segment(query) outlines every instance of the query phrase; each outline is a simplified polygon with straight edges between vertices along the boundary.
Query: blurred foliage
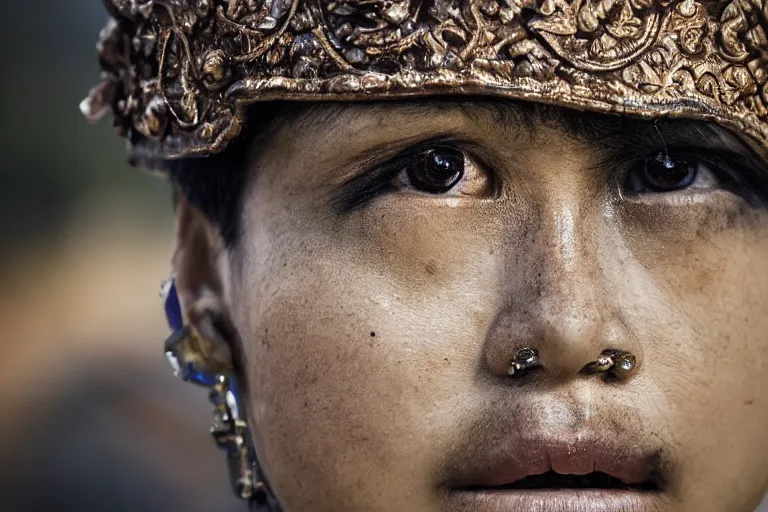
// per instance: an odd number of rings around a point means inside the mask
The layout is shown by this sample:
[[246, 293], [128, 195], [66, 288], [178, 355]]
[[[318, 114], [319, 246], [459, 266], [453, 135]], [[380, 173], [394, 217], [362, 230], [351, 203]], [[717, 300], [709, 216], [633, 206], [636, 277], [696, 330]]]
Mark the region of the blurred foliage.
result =
[[[14, 247], [13, 255], [19, 257], [31, 248], [55, 244], [62, 231], [80, 206], [93, 198], [121, 197], [136, 205], [137, 222], [146, 223], [147, 230], [158, 225], [157, 218], [162, 216], [166, 227], [170, 212], [168, 187], [163, 180], [127, 166], [124, 143], [112, 130], [107, 118], [94, 127], [85, 121], [79, 110], [79, 103], [99, 80], [95, 43], [107, 16], [100, 0], [42, 0], [32, 2], [5, 2], [4, 16], [0, 20], [0, 54], [3, 64], [0, 92], [3, 122], [0, 126], [0, 230], [5, 247]], [[3, 251], [6, 262], [11, 251]]]
[[202, 390], [182, 385], [168, 370], [159, 349], [167, 333], [157, 286], [167, 274], [173, 212], [167, 182], [128, 166], [124, 142], [114, 133], [107, 119], [93, 127], [82, 117], [78, 104], [100, 80], [95, 44], [107, 17], [101, 0], [46, 0], [22, 2], [4, 0], [0, 28], [0, 116], [0, 235], [4, 243], [0, 258], [0, 328], [3, 332], [0, 387], [0, 511], [37, 512], [52, 510], [106, 511], [244, 510], [227, 489], [225, 461], [209, 437], [210, 407]]

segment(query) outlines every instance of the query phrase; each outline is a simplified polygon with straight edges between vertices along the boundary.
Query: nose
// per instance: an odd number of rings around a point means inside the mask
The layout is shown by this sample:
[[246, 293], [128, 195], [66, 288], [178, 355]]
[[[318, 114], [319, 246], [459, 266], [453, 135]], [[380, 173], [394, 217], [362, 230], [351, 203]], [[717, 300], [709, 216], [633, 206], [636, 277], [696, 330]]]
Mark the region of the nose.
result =
[[525, 256], [521, 258], [519, 251], [515, 256], [515, 264], [506, 277], [505, 288], [506, 299], [504, 308], [499, 312], [487, 339], [486, 359], [488, 367], [493, 374], [507, 375], [510, 363], [521, 348], [529, 347], [538, 351], [541, 364], [549, 376], [564, 379], [575, 377], [606, 348], [625, 348], [621, 333], [622, 327], [611, 301], [611, 285], [601, 267], [601, 259], [598, 255], [601, 220], [563, 201], [558, 209], [549, 209], [549, 214], [539, 216], [540, 221], [531, 235], [511, 250], [524, 251]]
[[538, 345], [539, 353], [551, 371], [566, 376], [575, 375], [591, 360], [599, 353], [604, 335], [605, 323], [599, 297], [595, 288], [599, 285], [599, 278], [589, 269], [578, 265], [567, 272], [563, 272], [561, 267], [555, 267], [550, 264], [548, 271], [542, 271], [540, 281], [538, 285], [539, 299], [531, 304], [525, 321], [532, 323], [529, 332], [535, 336], [523, 343]]

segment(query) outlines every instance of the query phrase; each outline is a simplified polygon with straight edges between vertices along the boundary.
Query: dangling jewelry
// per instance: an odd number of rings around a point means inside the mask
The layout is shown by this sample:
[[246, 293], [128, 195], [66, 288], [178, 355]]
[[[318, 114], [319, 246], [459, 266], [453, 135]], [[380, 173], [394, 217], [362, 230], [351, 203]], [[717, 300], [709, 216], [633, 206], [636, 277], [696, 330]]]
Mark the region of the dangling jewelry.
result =
[[[239, 498], [246, 500], [266, 501], [266, 487], [264, 483], [255, 481], [253, 470], [255, 463], [253, 454], [247, 442], [248, 436], [248, 427], [246, 422], [241, 419], [236, 393], [234, 389], [234, 381], [223, 375], [217, 375], [215, 384], [211, 387], [210, 399], [214, 406], [214, 420], [211, 433], [218, 446], [227, 453], [228, 464], [232, 489]], [[264, 496], [256, 496], [259, 492]]]
[[588, 374], [603, 373], [607, 373], [616, 377], [621, 378], [627, 377], [636, 367], [636, 357], [629, 352], [616, 349], [604, 349], [601, 353], [597, 360], [591, 362], [584, 366], [582, 372]]
[[184, 325], [175, 283], [170, 279], [163, 284], [163, 295], [165, 299], [165, 311], [172, 333], [165, 343], [165, 355], [176, 376], [186, 381], [208, 388], [210, 392], [209, 396], [214, 408], [214, 417], [211, 433], [218, 446], [227, 453], [230, 482], [235, 494], [240, 498], [261, 505], [274, 503], [256, 460], [255, 453], [251, 445], [247, 422], [243, 419], [235, 380], [233, 376], [201, 367], [199, 357], [192, 348], [200, 346], [198, 332], [189, 325]]
[[509, 366], [508, 373], [511, 376], [519, 376], [524, 372], [531, 369], [536, 368], [541, 366], [538, 351], [532, 348], [525, 347], [518, 350], [515, 355]]

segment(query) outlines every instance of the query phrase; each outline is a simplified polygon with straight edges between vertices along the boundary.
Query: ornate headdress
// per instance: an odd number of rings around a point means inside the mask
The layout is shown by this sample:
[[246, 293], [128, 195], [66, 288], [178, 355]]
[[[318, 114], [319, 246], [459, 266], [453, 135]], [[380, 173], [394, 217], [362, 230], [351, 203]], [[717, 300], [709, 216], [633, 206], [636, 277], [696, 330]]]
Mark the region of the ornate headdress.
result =
[[273, 99], [314, 100], [355, 100], [400, 98], [441, 94], [477, 94], [536, 101], [598, 112], [629, 114], [648, 118], [680, 117], [718, 122], [740, 135], [759, 152], [768, 156], [768, 0], [105, 0], [113, 18], [102, 33], [99, 49], [105, 79], [82, 105], [87, 116], [97, 118], [111, 108], [118, 131], [129, 140], [134, 159], [145, 162], [218, 152], [239, 135], [248, 104]]

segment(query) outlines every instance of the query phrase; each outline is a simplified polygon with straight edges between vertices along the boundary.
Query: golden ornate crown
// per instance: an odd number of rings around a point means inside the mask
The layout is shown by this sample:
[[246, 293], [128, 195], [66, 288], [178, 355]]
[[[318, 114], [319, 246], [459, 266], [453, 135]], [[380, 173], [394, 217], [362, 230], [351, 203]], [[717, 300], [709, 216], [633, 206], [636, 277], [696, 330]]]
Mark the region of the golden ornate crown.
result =
[[219, 152], [240, 133], [247, 105], [264, 100], [358, 100], [400, 98], [440, 94], [487, 95], [535, 101], [600, 112], [629, 114], [648, 118], [681, 117], [717, 122], [733, 130], [766, 156], [768, 149], [768, 0], [124, 0], [105, 0], [112, 18], [102, 33], [99, 50], [104, 80], [81, 106], [86, 115], [95, 120], [111, 108], [118, 131], [129, 140], [134, 157], [142, 162]]

